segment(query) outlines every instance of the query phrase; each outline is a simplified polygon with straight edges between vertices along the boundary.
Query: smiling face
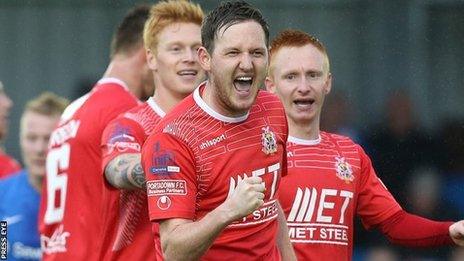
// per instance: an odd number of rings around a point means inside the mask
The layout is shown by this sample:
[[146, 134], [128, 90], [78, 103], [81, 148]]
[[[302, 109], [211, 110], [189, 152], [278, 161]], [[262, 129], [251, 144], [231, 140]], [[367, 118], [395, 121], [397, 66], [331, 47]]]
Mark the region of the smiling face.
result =
[[148, 64], [153, 72], [155, 83], [156, 92], [168, 92], [171, 96], [183, 98], [191, 93], [204, 77], [204, 72], [198, 64], [197, 51], [201, 44], [200, 26], [194, 23], [174, 23], [165, 27], [158, 35], [158, 43], [155, 50], [147, 50]]
[[321, 110], [325, 96], [330, 92], [331, 86], [331, 76], [328, 70], [328, 59], [323, 53], [311, 44], [307, 44], [300, 47], [282, 47], [273, 55], [271, 64], [272, 71], [266, 81], [266, 85], [269, 90], [276, 93], [280, 98], [284, 105], [290, 125], [310, 125], [319, 129], [319, 122]]
[[[202, 66], [209, 74], [209, 87], [207, 91], [211, 93], [210, 105], [221, 114], [228, 116], [239, 116], [244, 114], [250, 109], [256, 98], [259, 87], [262, 86], [267, 71], [268, 59], [268, 50], [265, 39], [265, 34], [261, 25], [253, 20], [246, 21], [237, 23], [230, 26], [224, 26], [217, 34], [214, 44], [214, 48], [211, 55], [203, 46], [199, 51], [200, 62]], [[204, 99], [207, 103], [209, 99]]]

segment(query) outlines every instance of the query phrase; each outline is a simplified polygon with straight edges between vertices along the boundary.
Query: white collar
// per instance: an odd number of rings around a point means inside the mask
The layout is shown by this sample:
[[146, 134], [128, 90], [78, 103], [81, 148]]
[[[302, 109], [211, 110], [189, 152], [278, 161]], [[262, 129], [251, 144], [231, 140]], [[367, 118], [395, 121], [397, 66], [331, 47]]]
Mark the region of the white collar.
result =
[[292, 136], [288, 136], [288, 142], [290, 142], [301, 145], [316, 145], [320, 144], [321, 140], [321, 136], [319, 135], [317, 139], [314, 139], [310, 140], [297, 138]]
[[155, 113], [161, 117], [164, 117], [166, 114], [156, 102], [153, 97], [150, 97], [147, 101], [148, 105], [155, 111]]

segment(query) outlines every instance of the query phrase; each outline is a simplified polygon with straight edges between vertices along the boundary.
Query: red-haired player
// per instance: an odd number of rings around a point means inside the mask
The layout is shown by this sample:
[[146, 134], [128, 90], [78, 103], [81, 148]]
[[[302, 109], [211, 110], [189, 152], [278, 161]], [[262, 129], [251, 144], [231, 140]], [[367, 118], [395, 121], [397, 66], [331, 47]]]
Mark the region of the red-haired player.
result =
[[[119, 259], [150, 260], [155, 259], [155, 247], [158, 260], [162, 260], [159, 242], [159, 238], [155, 235], [155, 246], [147, 207], [147, 199], [145, 189], [145, 177], [141, 164], [141, 147], [158, 123], [174, 106], [191, 93], [204, 77], [204, 72], [199, 65], [196, 53], [201, 44], [200, 28], [204, 15], [200, 6], [184, 0], [171, 0], [157, 3], [151, 7], [150, 16], [145, 26], [144, 33], [144, 43], [147, 50], [148, 64], [153, 73], [154, 81], [156, 88], [155, 93], [144, 104], [140, 105], [121, 115], [110, 123], [105, 129], [102, 140], [102, 149], [103, 159], [102, 166], [106, 180], [104, 192], [104, 234], [101, 260]], [[157, 236], [157, 224], [154, 224], [154, 231]]]
[[291, 241], [300, 260], [351, 260], [353, 243], [353, 220], [355, 215], [360, 215], [365, 228], [376, 228], [383, 232], [392, 242], [407, 246], [420, 246], [425, 247], [456, 243], [463, 246], [464, 222], [435, 222], [404, 212], [376, 175], [369, 158], [361, 147], [346, 137], [321, 131], [319, 126], [321, 110], [325, 96], [331, 91], [331, 78], [329, 60], [325, 47], [315, 38], [303, 32], [294, 30], [287, 30], [280, 33], [271, 44], [271, 53], [269, 75], [266, 81], [267, 88], [279, 96], [284, 105], [289, 123], [289, 136], [287, 145], [288, 175], [282, 179], [279, 199], [286, 215]]

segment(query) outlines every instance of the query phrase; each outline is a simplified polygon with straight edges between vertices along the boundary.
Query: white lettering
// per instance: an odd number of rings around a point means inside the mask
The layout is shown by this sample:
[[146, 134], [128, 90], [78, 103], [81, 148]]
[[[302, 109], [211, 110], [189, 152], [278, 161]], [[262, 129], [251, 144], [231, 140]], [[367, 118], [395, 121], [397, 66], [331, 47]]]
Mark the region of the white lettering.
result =
[[[276, 163], [266, 168], [262, 168], [255, 170], [251, 171], [251, 176], [256, 177], [265, 176], [268, 174], [272, 173], [273, 175], [271, 184], [266, 185], [265, 178], [263, 177], [263, 182], [266, 188], [266, 191], [270, 191], [270, 192], [269, 196], [265, 195], [265, 200], [269, 200], [273, 199], [276, 190], [279, 171], [280, 169], [280, 163]], [[241, 176], [239, 175], [236, 177], [237, 181], [235, 181], [234, 177], [230, 177], [229, 190], [227, 198], [231, 197], [237, 186], [242, 180], [248, 177], [249, 176], [245, 173]], [[267, 173], [266, 171], [267, 168]]]
[[339, 223], [342, 224], [344, 223], [345, 217], [345, 212], [351, 199], [353, 198], [353, 193], [349, 191], [343, 191], [345, 190], [340, 191], [340, 197], [345, 197], [345, 199], [340, 212], [340, 218]]
[[71, 120], [71, 121], [64, 125], [58, 128], [53, 131], [50, 138], [49, 147], [59, 146], [68, 140], [72, 138], [76, 137], [80, 125], [80, 121], [76, 120]]
[[[327, 189], [322, 189], [318, 200], [318, 191], [314, 188], [297, 188], [292, 207], [286, 221], [291, 222], [315, 222], [330, 223], [334, 221], [333, 219], [337, 220], [341, 225], [345, 222], [346, 218], [345, 216], [351, 200], [354, 196], [353, 192], [343, 190]], [[339, 217], [332, 211], [324, 211], [330, 209], [339, 210]], [[317, 204], [317, 211], [316, 220], [313, 221], [314, 212]], [[340, 196], [329, 200], [328, 196]]]
[[333, 209], [335, 204], [332, 202], [326, 202], [326, 196], [333, 196], [337, 195], [337, 190], [331, 189], [322, 189], [321, 197], [320, 199], [317, 217], [317, 222], [323, 222], [328, 223], [332, 222], [332, 217], [328, 216], [324, 216], [323, 213], [324, 209]]
[[208, 140], [204, 142], [200, 145], [200, 149], [202, 150], [215, 145], [220, 142], [226, 139], [226, 138], [225, 134], [223, 134], [219, 136], [210, 140]]
[[289, 227], [289, 237], [293, 239], [308, 239], [306, 238], [312, 239], [314, 236], [314, 231], [318, 230], [317, 229], [316, 227]]

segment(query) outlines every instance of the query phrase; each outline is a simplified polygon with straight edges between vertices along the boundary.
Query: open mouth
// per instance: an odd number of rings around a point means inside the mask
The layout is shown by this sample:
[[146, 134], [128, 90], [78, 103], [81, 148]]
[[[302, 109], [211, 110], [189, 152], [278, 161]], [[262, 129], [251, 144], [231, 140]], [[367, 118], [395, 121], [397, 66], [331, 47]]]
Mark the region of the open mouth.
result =
[[299, 108], [303, 109], [307, 109], [311, 108], [315, 100], [311, 98], [307, 98], [303, 99], [297, 99], [292, 102]]
[[248, 94], [250, 92], [253, 81], [253, 77], [251, 76], [239, 76], [235, 78], [233, 82], [234, 84], [235, 89], [240, 93], [244, 94]]

